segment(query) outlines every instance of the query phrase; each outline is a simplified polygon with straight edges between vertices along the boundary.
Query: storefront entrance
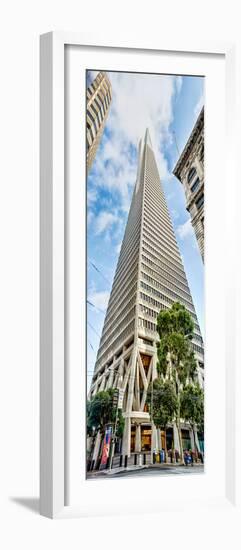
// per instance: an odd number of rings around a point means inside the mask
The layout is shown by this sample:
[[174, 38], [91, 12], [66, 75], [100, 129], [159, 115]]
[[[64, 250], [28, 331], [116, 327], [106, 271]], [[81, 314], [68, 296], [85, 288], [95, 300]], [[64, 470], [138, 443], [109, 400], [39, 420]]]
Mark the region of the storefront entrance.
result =
[[182, 429], [181, 432], [182, 436], [182, 440], [183, 450], [187, 449], [190, 450], [191, 448], [191, 443], [190, 434], [189, 430], [185, 429]]
[[141, 451], [151, 451], [151, 427], [147, 426], [141, 426]]
[[171, 427], [166, 429], [166, 439], [167, 451], [172, 449], [173, 447], [173, 428]]

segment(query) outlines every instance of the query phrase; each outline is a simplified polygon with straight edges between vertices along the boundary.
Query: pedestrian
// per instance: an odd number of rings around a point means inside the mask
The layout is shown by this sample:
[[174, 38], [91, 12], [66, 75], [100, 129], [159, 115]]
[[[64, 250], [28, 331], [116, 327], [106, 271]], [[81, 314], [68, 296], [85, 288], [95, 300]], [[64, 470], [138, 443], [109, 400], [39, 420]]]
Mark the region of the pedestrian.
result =
[[193, 467], [194, 458], [193, 453], [192, 449], [191, 451], [190, 449], [190, 458], [191, 466]]
[[189, 454], [187, 449], [185, 449], [184, 452], [184, 462], [186, 467], [188, 466], [189, 460]]

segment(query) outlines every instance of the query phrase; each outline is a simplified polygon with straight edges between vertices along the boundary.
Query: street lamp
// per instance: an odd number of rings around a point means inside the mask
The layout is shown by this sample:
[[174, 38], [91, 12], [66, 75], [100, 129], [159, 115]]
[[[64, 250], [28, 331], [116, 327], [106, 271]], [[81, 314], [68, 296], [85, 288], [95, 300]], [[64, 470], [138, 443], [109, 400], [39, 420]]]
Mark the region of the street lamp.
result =
[[116, 437], [116, 433], [118, 414], [118, 409], [119, 393], [119, 389], [116, 388], [114, 391], [113, 398], [113, 406], [114, 406], [116, 410], [114, 428], [112, 437], [112, 441], [110, 457], [110, 462], [109, 469], [113, 468], [112, 467], [112, 464], [114, 452], [115, 442]]

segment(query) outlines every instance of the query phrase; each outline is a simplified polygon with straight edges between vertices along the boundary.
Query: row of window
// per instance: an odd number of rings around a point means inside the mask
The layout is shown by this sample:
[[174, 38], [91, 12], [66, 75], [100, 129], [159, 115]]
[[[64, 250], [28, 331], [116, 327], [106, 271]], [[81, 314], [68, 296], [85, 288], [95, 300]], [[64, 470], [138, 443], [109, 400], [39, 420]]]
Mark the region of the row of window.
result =
[[190, 293], [181, 289], [176, 283], [176, 280], [174, 284], [170, 281], [170, 277], [162, 275], [164, 274], [159, 272], [161, 271], [157, 271], [150, 268], [143, 263], [141, 265], [145, 270], [156, 278], [159, 279], [164, 282], [164, 286], [168, 285], [167, 289], [168, 288], [171, 288], [178, 293], [178, 295], [183, 297], [187, 299], [187, 301], [190, 301]]
[[115, 285], [121, 281], [122, 283], [123, 279], [123, 276], [124, 278], [129, 271], [130, 267], [130, 266], [135, 264], [138, 260], [138, 255], [139, 249], [140, 248], [136, 247], [136, 250], [130, 254], [128, 259], [127, 261], [126, 259], [125, 266], [120, 272], [119, 266], [120, 264], [118, 263], [114, 279], [113, 284], [114, 285]]
[[[167, 266], [164, 266], [158, 259], [154, 257], [147, 251], [144, 251], [151, 256], [156, 260], [155, 262], [148, 257], [142, 254], [142, 258], [144, 262], [151, 266], [154, 266], [155, 270], [163, 276], [163, 272], [164, 274], [164, 278], [169, 281], [174, 281], [175, 285], [187, 292], [188, 288], [187, 281], [185, 285], [184, 283], [180, 281], [179, 274], [174, 276], [169, 273], [175, 271], [173, 270]], [[181, 277], [181, 278], [183, 282], [183, 278]]]
[[143, 313], [149, 315], [149, 316], [154, 318], [155, 319], [157, 318], [158, 314], [158, 312], [142, 304], [139, 304], [139, 310]]
[[201, 179], [197, 178], [191, 188], [191, 192], [193, 193], [199, 188], [200, 184], [200, 180]]
[[196, 173], [196, 168], [194, 167], [192, 167], [189, 172], [187, 178], [188, 183], [190, 183], [193, 179], [197, 172]]
[[119, 333], [125, 325], [127, 325], [130, 320], [134, 317], [135, 313], [135, 305], [125, 316], [119, 323], [115, 322], [115, 325], [110, 327], [110, 331], [109, 334], [102, 335], [101, 341], [100, 343], [99, 352], [101, 353], [106, 344], [107, 340], [111, 341], [116, 337], [114, 336], [119, 334]]
[[[140, 299], [147, 302], [149, 304], [150, 304], [158, 309], [158, 314], [160, 310], [166, 310], [168, 306], [165, 305], [161, 303], [154, 298], [142, 292], [140, 292]], [[201, 336], [198, 334], [200, 331], [198, 324], [195, 322], [194, 321], [195, 328], [197, 332], [196, 334], [195, 332], [195, 338], [200, 339], [202, 340]], [[191, 313], [193, 320], [196, 319], [196, 315], [192, 314]]]
[[137, 271], [137, 261], [132, 261], [127, 270], [125, 270], [121, 279], [117, 281], [114, 281], [112, 288], [112, 296], [113, 296], [118, 293], [121, 289], [123, 285], [123, 281], [125, 282], [125, 286], [131, 279], [133, 275], [134, 272], [134, 275]]
[[[138, 320], [138, 327], [141, 328], [142, 328], [155, 332], [157, 331], [157, 325], [154, 323], [146, 319], [139, 317]], [[191, 343], [192, 348], [194, 352], [198, 352], [199, 354], [203, 355], [203, 348], [193, 343]]]
[[[165, 302], [171, 305], [172, 305], [174, 301], [157, 290], [148, 285], [142, 281], [140, 283], [141, 287], [150, 293], [157, 296]], [[194, 319], [195, 318], [196, 320], [196, 316], [194, 312], [188, 306], [187, 309], [192, 315]]]
[[[150, 219], [154, 221], [158, 226], [160, 223], [160, 210], [153, 205], [153, 201], [151, 205], [147, 202], [145, 202], [144, 205], [144, 212], [146, 212], [146, 214], [150, 216]], [[174, 235], [173, 234], [173, 228], [171, 223], [168, 217], [167, 216], [165, 220], [163, 216], [162, 219], [162, 225], [170, 236]]]
[[167, 306], [164, 305], [155, 299], [150, 296], [145, 294], [146, 293], [140, 292], [140, 299], [147, 302], [151, 304], [155, 307], [157, 307], [159, 311], [167, 309]]
[[145, 319], [139, 317], [138, 320], [138, 327], [140, 328], [144, 328], [150, 330], [154, 332], [156, 332], [156, 324], [149, 321]]
[[118, 310], [122, 301], [126, 300], [128, 295], [130, 297], [135, 291], [137, 287], [137, 282], [134, 278], [134, 283], [129, 292], [127, 293], [129, 286], [121, 290], [120, 294], [111, 294], [111, 297], [109, 301], [108, 308], [108, 313], [105, 320], [109, 320], [110, 315]]
[[119, 345], [127, 339], [134, 330], [135, 322], [133, 319], [130, 323], [123, 331], [108, 347], [103, 353], [102, 355], [99, 355], [99, 352], [96, 364], [96, 370], [101, 364], [101, 363], [105, 362], [108, 357], [110, 353], [114, 353], [114, 351], [118, 349]]
[[158, 243], [162, 246], [161, 247], [165, 248], [172, 257], [179, 261], [180, 261], [180, 256], [176, 247], [175, 246], [175, 241], [173, 236], [166, 237], [163, 233], [161, 226], [159, 226], [159, 233], [152, 228], [148, 222], [148, 224], [144, 222], [143, 224], [145, 233], [148, 235]]
[[153, 189], [153, 181], [151, 181], [150, 184], [145, 186], [145, 197], [147, 200], [147, 202], [154, 203], [157, 208], [162, 211], [162, 212], [169, 223], [170, 219], [166, 203], [160, 186], [160, 182], [158, 182], [158, 184], [155, 189], [154, 187]]
[[87, 148], [89, 144], [89, 146], [93, 143], [94, 139], [94, 135], [91, 127], [87, 128]]
[[198, 210], [201, 208], [204, 203], [204, 194], [202, 194], [198, 199], [196, 202], [196, 206]]
[[[119, 293], [115, 292], [112, 288], [111, 296], [109, 302], [108, 309], [108, 313], [106, 316], [106, 321], [112, 319], [116, 314], [116, 309], [119, 313], [122, 303], [126, 302], [126, 296], [131, 294], [130, 293], [130, 289], [132, 293], [134, 291], [133, 290], [136, 286], [136, 270], [132, 271], [129, 277], [125, 280], [124, 287], [122, 287], [119, 291]], [[124, 298], [122, 298], [122, 297], [124, 293]]]
[[203, 347], [201, 347], [196, 344], [192, 343], [192, 347], [194, 351], [198, 352], [199, 354], [203, 355], [204, 353]]
[[159, 256], [165, 258], [165, 261], [168, 261], [172, 263], [175, 267], [177, 269], [183, 273], [183, 269], [182, 267], [181, 260], [174, 256], [172, 252], [168, 251], [166, 247], [161, 242], [159, 247], [155, 238], [155, 237], [151, 236], [149, 232], [148, 235], [146, 229], [143, 234], [143, 240], [146, 239], [148, 243], [149, 246], [153, 246], [153, 248]]
[[[173, 268], [174, 268], [174, 271], [181, 275], [183, 278], [184, 276], [184, 271], [181, 264], [179, 266], [175, 263], [175, 259], [174, 261], [172, 261], [166, 257], [164, 252], [160, 250], [160, 257], [164, 259], [165, 262]], [[152, 252], [157, 255], [159, 255], [158, 251], [143, 239], [143, 245]]]
[[170, 289], [166, 287], [159, 282], [154, 279], [145, 273], [143, 272], [141, 272], [141, 276], [146, 280], [152, 285], [166, 292], [174, 298], [174, 300], [180, 300], [188, 305], [189, 308], [193, 310], [193, 305], [190, 301], [185, 299], [181, 296]]
[[162, 218], [161, 225], [160, 224], [160, 213], [158, 217], [158, 215], [153, 215], [153, 211], [149, 211], [149, 207], [144, 206], [144, 218], [148, 225], [149, 226], [153, 229], [153, 227], [158, 227], [162, 234], [168, 242], [172, 242], [173, 239], [175, 243], [175, 236], [173, 232], [172, 228], [167, 227], [166, 223], [165, 223]]
[[143, 225], [145, 226], [155, 234], [158, 239], [164, 240], [164, 242], [169, 246], [167, 247], [171, 248], [176, 254], [178, 249], [176, 243], [175, 236], [174, 234], [172, 239], [169, 235], [167, 239], [167, 237], [160, 226], [154, 226], [150, 220], [147, 220], [145, 214], [144, 215], [144, 221]]
[[123, 274], [123, 270], [122, 272], [123, 266], [127, 265], [126, 264], [127, 258], [132, 258], [133, 262], [139, 251], [139, 239], [136, 239], [134, 242], [130, 243], [130, 244], [125, 251], [125, 254], [123, 250], [122, 249], [122, 254], [120, 258], [119, 259], [116, 270], [115, 279], [114, 277], [114, 282], [115, 284], [119, 276], [122, 280]]
[[[112, 313], [111, 317], [106, 318], [105, 321], [102, 334], [102, 337], [105, 337], [106, 335], [111, 333], [113, 325], [113, 321], [117, 322], [118, 323], [125, 312], [127, 308], [127, 306], [129, 310], [136, 302], [136, 291], [135, 293], [131, 292], [126, 296], [124, 300], [117, 306], [116, 310]], [[118, 315], [117, 317], [115, 316]]]

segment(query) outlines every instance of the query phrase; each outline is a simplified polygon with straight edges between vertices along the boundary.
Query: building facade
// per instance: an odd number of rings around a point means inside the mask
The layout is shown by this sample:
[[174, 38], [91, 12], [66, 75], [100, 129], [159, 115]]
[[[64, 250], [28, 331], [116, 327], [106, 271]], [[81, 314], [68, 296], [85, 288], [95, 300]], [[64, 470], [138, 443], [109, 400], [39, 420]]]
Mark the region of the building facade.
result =
[[109, 112], [112, 96], [112, 90], [110, 82], [105, 72], [99, 72], [93, 82], [88, 86], [87, 91], [86, 123], [87, 125], [86, 131], [87, 153], [87, 170], [89, 171], [94, 160], [103, 132], [106, 120]]
[[186, 197], [186, 207], [191, 217], [191, 222], [194, 229], [203, 261], [204, 261], [204, 107], [200, 113], [191, 134], [179, 159], [174, 169], [173, 173], [180, 181], [183, 184]]
[[[185, 306], [193, 318], [195, 327], [193, 345], [198, 366], [199, 383], [203, 386], [204, 374], [204, 361], [203, 342], [196, 314], [162, 187], [148, 130], [144, 138], [140, 141], [139, 152], [138, 171], [127, 222], [108, 305], [94, 371], [89, 398], [93, 397], [97, 392], [111, 388], [118, 388], [123, 394], [122, 411], [125, 421], [121, 454], [127, 456], [135, 452], [159, 450], [164, 447], [163, 435], [151, 422], [146, 402], [149, 384], [157, 377], [157, 358], [156, 343], [159, 337], [156, 328], [156, 319], [160, 310], [171, 307], [177, 300]], [[172, 424], [166, 432], [167, 446], [180, 450], [176, 425]], [[97, 436], [93, 456], [93, 460], [97, 459], [101, 442]], [[192, 436], [188, 426], [183, 426], [183, 438]]]

